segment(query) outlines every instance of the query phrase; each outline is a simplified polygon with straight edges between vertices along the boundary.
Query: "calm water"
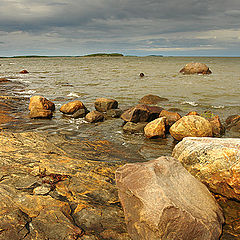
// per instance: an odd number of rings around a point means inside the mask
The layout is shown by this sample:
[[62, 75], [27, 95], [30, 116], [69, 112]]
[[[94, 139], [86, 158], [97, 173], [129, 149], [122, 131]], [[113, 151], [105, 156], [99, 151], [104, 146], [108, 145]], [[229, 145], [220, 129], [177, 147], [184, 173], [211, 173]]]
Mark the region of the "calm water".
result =
[[[140, 98], [148, 94], [153, 94], [170, 99], [158, 105], [167, 109], [174, 107], [183, 110], [179, 113], [183, 115], [191, 111], [203, 112], [209, 110], [220, 116], [223, 123], [229, 115], [240, 113], [239, 97], [240, 87], [240, 58], [221, 58], [165, 57], [118, 57], [114, 58], [96, 57], [76, 57], [66, 58], [52, 58], [0, 59], [0, 77], [7, 77], [17, 84], [8, 88], [6, 92], [2, 87], [1, 95], [12, 95], [27, 98], [19, 111], [19, 124], [3, 126], [6, 128], [24, 131], [35, 129], [37, 131], [48, 131], [52, 133], [63, 133], [70, 138], [106, 139], [116, 144], [124, 145], [128, 151], [136, 151], [142, 155], [148, 160], [163, 155], [169, 155], [175, 143], [170, 136], [165, 139], [148, 140], [142, 135], [134, 135], [122, 133], [122, 119], [109, 120], [98, 124], [90, 124], [81, 119], [76, 120], [64, 117], [59, 111], [61, 105], [72, 100], [81, 100], [89, 110], [94, 110], [94, 100], [100, 97], [115, 98], [119, 103], [119, 107], [124, 109], [137, 104]], [[33, 95], [42, 95], [55, 103], [57, 108], [53, 120], [32, 120], [27, 117], [28, 98]], [[178, 72], [187, 62], [202, 62], [208, 65], [214, 74], [208, 76], [200, 75], [183, 75]], [[31, 74], [17, 74], [21, 69], [27, 69]], [[225, 136], [240, 137], [227, 132]], [[144, 78], [139, 77], [140, 72], [145, 74]]]

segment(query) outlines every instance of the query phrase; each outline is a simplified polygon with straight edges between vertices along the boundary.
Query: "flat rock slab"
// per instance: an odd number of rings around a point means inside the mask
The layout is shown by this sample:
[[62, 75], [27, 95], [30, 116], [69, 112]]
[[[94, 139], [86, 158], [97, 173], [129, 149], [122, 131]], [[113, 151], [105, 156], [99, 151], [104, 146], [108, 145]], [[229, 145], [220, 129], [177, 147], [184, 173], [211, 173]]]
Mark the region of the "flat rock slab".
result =
[[116, 179], [120, 200], [122, 204], [129, 234], [133, 240], [151, 239], [152, 240], [167, 239], [171, 240], [178, 239], [191, 240], [193, 239], [198, 240], [219, 239], [222, 230], [223, 216], [221, 210], [216, 201], [206, 187], [183, 168], [179, 161], [171, 157], [159, 157], [161, 158], [144, 163], [127, 164], [116, 171]]

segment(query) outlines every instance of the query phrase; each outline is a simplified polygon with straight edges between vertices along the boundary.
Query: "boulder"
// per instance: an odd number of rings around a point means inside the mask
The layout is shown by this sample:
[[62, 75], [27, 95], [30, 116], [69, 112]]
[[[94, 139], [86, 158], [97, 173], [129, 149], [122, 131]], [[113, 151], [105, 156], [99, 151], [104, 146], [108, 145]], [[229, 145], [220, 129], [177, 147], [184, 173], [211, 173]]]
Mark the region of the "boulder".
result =
[[209, 121], [204, 118], [200, 116], [194, 115], [188, 115], [190, 116], [185, 116], [172, 125], [169, 131], [170, 131], [171, 136], [175, 139], [179, 141], [181, 140], [185, 137], [211, 137], [212, 135], [212, 127]]
[[121, 109], [109, 109], [111, 110], [107, 110], [106, 113], [107, 117], [112, 118], [120, 118], [120, 117], [123, 112]]
[[86, 108], [82, 102], [78, 100], [74, 100], [76, 101], [69, 102], [61, 106], [60, 111], [65, 114], [73, 114], [79, 110], [80, 109], [86, 109]]
[[188, 113], [187, 116], [192, 115], [198, 115], [199, 117], [199, 115], [196, 111], [192, 111]]
[[54, 113], [50, 110], [47, 110], [43, 109], [33, 108], [30, 112], [29, 116], [34, 119], [35, 117], [35, 119], [42, 118], [52, 118], [53, 114]]
[[150, 95], [147, 95], [140, 99], [139, 103], [144, 104], [151, 104], [149, 105], [153, 104], [156, 104], [163, 101], [168, 101], [168, 99], [166, 98], [160, 97], [156, 95], [148, 94]]
[[82, 118], [86, 116], [87, 112], [88, 113], [90, 112], [88, 110], [84, 108], [85, 109], [80, 109], [78, 110], [74, 113], [73, 113], [72, 117], [76, 119], [78, 118]]
[[225, 127], [222, 124], [218, 115], [217, 115], [212, 118], [207, 120], [210, 122], [210, 123], [212, 127], [213, 135], [213, 137], [219, 137], [223, 135], [225, 131]]
[[29, 72], [28, 71], [24, 69], [25, 70], [23, 70], [18, 73], [23, 74], [28, 74]]
[[240, 115], [236, 114], [237, 115], [232, 115], [228, 117], [227, 116], [226, 123], [228, 126], [232, 126], [233, 125], [239, 121], [240, 121]]
[[41, 96], [34, 96], [30, 98], [29, 109], [31, 112], [34, 109], [44, 110], [48, 110], [53, 111], [55, 110], [55, 104], [47, 99]]
[[172, 155], [179, 160], [188, 171], [196, 177], [207, 186], [213, 192], [217, 194], [221, 194], [229, 199], [236, 199], [240, 201], [240, 155], [240, 139], [234, 138], [184, 138], [183, 141], [177, 144], [174, 149]]
[[124, 121], [129, 122], [136, 122], [134, 123], [141, 122], [148, 122], [158, 118], [159, 115], [163, 108], [155, 106], [150, 106], [143, 104], [138, 104], [138, 105], [129, 109], [122, 114], [121, 117]]
[[117, 109], [118, 107], [118, 103], [117, 101], [113, 99], [103, 98], [98, 98], [97, 100], [96, 98], [95, 104], [94, 102], [95, 108], [96, 110], [100, 112], [106, 112], [108, 110], [113, 109]]
[[169, 128], [171, 126], [182, 117], [181, 116], [180, 114], [176, 112], [172, 112], [164, 110], [162, 110], [159, 116], [160, 117], [166, 117]]
[[166, 117], [160, 117], [150, 122], [145, 126], [144, 131], [146, 137], [149, 138], [155, 138], [157, 137], [161, 138], [165, 138], [166, 127], [166, 123], [167, 121]]
[[99, 112], [95, 110], [96, 111], [92, 111], [90, 112], [85, 116], [85, 120], [88, 122], [93, 123], [100, 122], [104, 120], [104, 116], [103, 113]]
[[216, 240], [220, 237], [224, 220], [221, 210], [214, 198], [205, 186], [186, 171], [178, 160], [171, 157], [162, 157], [143, 163], [139, 163], [127, 164], [120, 168], [116, 172], [116, 180], [120, 201], [123, 207], [129, 235], [134, 240], [142, 240], [147, 239], [151, 240], [168, 239], [175, 240], [179, 239], [190, 240], [194, 239], [197, 240]]
[[189, 63], [185, 65], [185, 67], [180, 70], [180, 73], [187, 74], [210, 74], [212, 73], [208, 66], [206, 64], [200, 63]]
[[144, 131], [145, 126], [149, 123], [147, 122], [138, 122], [140, 123], [127, 122], [123, 127], [123, 131], [127, 133], [143, 133]]

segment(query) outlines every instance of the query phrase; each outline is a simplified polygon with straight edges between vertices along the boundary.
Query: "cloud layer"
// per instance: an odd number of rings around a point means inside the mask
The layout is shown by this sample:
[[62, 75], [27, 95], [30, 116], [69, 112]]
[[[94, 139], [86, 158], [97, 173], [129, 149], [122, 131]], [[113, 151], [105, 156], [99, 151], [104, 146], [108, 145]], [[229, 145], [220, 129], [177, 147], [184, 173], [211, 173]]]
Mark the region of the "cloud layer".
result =
[[240, 4], [239, 0], [164, 0], [71, 0], [1, 0], [0, 5], [0, 55], [23, 55], [30, 54], [53, 55], [80, 55], [97, 52], [120, 52], [126, 54], [146, 55], [151, 54], [176, 55], [240, 55], [239, 45], [240, 41], [240, 27], [239, 23], [240, 13]]

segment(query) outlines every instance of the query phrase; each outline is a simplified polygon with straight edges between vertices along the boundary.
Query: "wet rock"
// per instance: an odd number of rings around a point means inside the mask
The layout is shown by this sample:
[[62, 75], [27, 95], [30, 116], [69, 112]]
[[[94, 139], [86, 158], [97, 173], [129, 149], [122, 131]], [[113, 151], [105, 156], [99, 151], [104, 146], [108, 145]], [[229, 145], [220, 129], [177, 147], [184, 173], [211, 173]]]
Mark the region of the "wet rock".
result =
[[180, 114], [176, 112], [172, 112], [164, 110], [162, 110], [159, 116], [160, 117], [166, 117], [169, 128], [171, 126], [182, 117], [181, 116]]
[[153, 104], [156, 104], [163, 101], [168, 101], [168, 99], [166, 98], [160, 97], [156, 95], [148, 94], [150, 95], [147, 95], [140, 99], [139, 103], [144, 104], [151, 104], [149, 105]]
[[199, 117], [199, 115], [196, 111], [192, 111], [188, 113], [187, 116], [192, 115], [198, 115]]
[[18, 73], [23, 74], [28, 74], [29, 72], [28, 71], [24, 69], [25, 70], [23, 70]]
[[80, 109], [86, 109], [86, 108], [82, 102], [78, 100], [74, 100], [76, 101], [69, 102], [61, 106], [60, 111], [65, 114], [73, 114], [79, 110]]
[[188, 115], [190, 116], [185, 116], [172, 125], [169, 131], [170, 131], [171, 136], [175, 139], [179, 141], [183, 139], [185, 137], [211, 137], [212, 135], [212, 127], [209, 121], [202, 117], [195, 115]]
[[85, 117], [88, 112], [89, 114], [89, 111], [88, 110], [84, 108], [85, 109], [80, 109], [78, 110], [74, 113], [73, 113], [72, 117], [76, 119], [79, 118], [84, 118]]
[[106, 112], [108, 110], [113, 109], [117, 109], [118, 107], [118, 103], [117, 101], [113, 99], [103, 98], [98, 98], [97, 100], [96, 98], [95, 104], [94, 102], [95, 108], [96, 110], [100, 112]]
[[41, 118], [45, 118], [49, 119], [52, 118], [53, 114], [54, 113], [50, 110], [41, 109], [33, 108], [30, 112], [29, 117], [34, 119], [34, 118], [36, 119]]
[[31, 112], [34, 109], [44, 110], [48, 110], [53, 111], [55, 110], [55, 104], [47, 99], [41, 96], [34, 96], [30, 98], [29, 109]]
[[144, 122], [151, 121], [157, 118], [162, 110], [164, 109], [160, 107], [150, 106], [142, 104], [138, 104], [137, 106], [131, 108], [123, 113], [121, 116], [122, 119], [127, 122], [136, 122], [134, 123], [140, 122]]
[[229, 116], [226, 120], [226, 124], [231, 126], [232, 125], [233, 125], [239, 121], [240, 121], [240, 115], [233, 115]]
[[204, 183], [212, 191], [217, 194], [221, 194], [229, 199], [235, 199], [240, 200], [240, 174], [239, 176], [240, 168], [240, 140], [236, 138], [184, 138], [182, 142], [178, 143], [175, 147], [173, 151], [173, 156], [179, 160], [183, 164], [186, 169]]
[[140, 73], [139, 75], [140, 77], [144, 77], [145, 76], [144, 73]]
[[217, 115], [212, 118], [207, 120], [210, 122], [210, 123], [212, 127], [213, 135], [215, 137], [219, 137], [223, 135], [225, 131], [225, 127], [222, 124], [218, 115]]
[[166, 127], [166, 123], [167, 121], [166, 117], [160, 117], [150, 122], [145, 126], [144, 131], [146, 137], [149, 138], [155, 138], [157, 137], [161, 138], [165, 138]]
[[149, 123], [147, 122], [138, 122], [140, 123], [127, 122], [123, 127], [123, 131], [129, 133], [143, 133], [144, 131], [144, 127]]
[[161, 239], [213, 239], [217, 240], [220, 237], [224, 220], [221, 210], [214, 198], [205, 186], [188, 173], [176, 159], [169, 157], [160, 157], [158, 159], [143, 163], [127, 164], [116, 171], [116, 179], [120, 200], [123, 207], [129, 235], [133, 240], [146, 239], [156, 240]]
[[106, 113], [107, 117], [114, 118], [120, 118], [121, 114], [122, 116], [123, 111], [120, 109], [109, 109], [111, 110], [107, 110]]
[[168, 111], [173, 112], [182, 112], [182, 110], [178, 108], [172, 107], [174, 108], [169, 108]]
[[208, 66], [206, 64], [200, 63], [189, 63], [185, 65], [185, 67], [180, 70], [180, 73], [187, 74], [210, 74], [212, 73]]
[[0, 78], [0, 83], [4, 83], [9, 82], [11, 81], [6, 78]]
[[104, 120], [104, 116], [103, 113], [99, 112], [95, 110], [96, 111], [92, 111], [85, 116], [85, 120], [88, 122], [93, 123], [100, 122]]

